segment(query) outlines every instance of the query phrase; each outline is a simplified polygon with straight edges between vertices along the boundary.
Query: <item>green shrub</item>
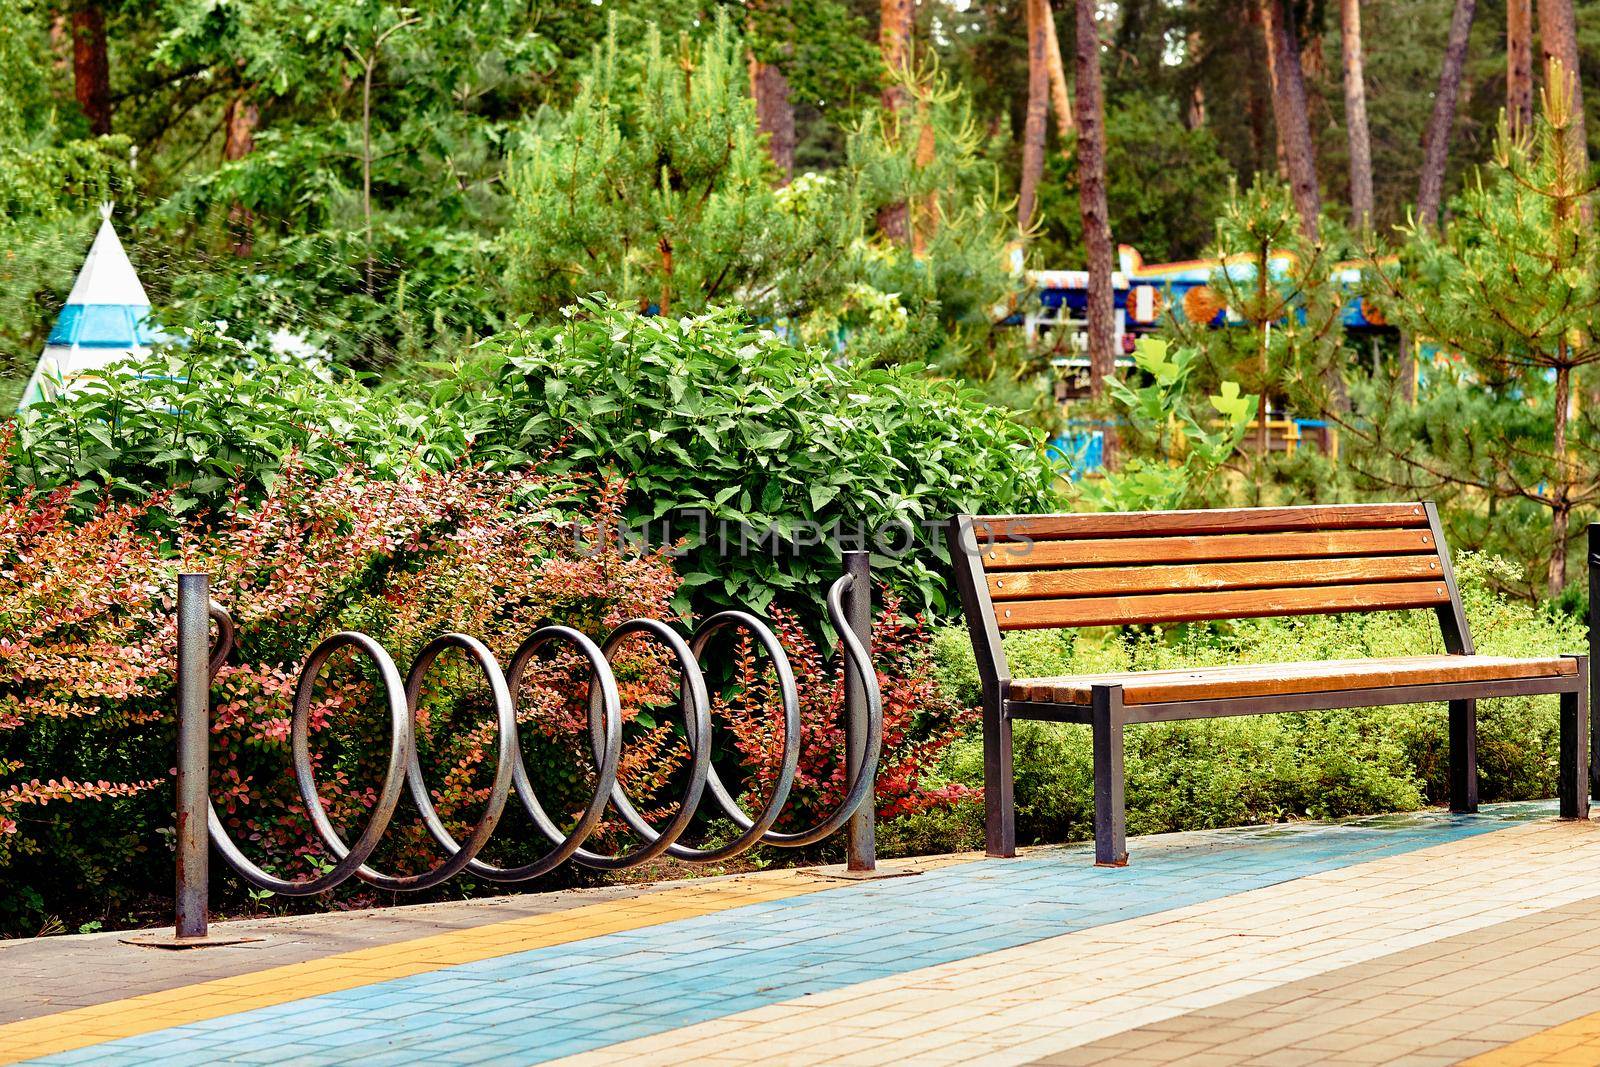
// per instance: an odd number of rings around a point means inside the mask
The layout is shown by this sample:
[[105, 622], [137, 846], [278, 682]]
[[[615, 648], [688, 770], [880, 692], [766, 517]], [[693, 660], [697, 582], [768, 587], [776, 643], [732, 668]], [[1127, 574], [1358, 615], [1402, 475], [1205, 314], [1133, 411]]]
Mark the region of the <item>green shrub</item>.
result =
[[565, 442], [560, 462], [619, 473], [630, 485], [626, 518], [653, 539], [687, 538], [678, 564], [686, 586], [701, 604], [736, 604], [763, 610], [778, 597], [792, 602], [817, 598], [840, 569], [840, 539], [866, 534], [876, 569], [902, 593], [911, 611], [945, 612], [947, 583], [935, 567], [947, 557], [936, 526], [958, 511], [1046, 511], [1058, 509], [1054, 471], [1036, 438], [968, 388], [928, 378], [916, 366], [869, 369], [843, 365], [821, 349], [796, 347], [727, 310], [679, 319], [643, 316], [625, 308], [587, 300], [566, 312], [565, 322], [507, 333], [487, 346], [475, 381], [457, 367], [433, 400], [436, 407], [455, 406], [481, 460], [511, 467]]
[[[1141, 726], [1127, 731], [1128, 815], [1130, 832], [1144, 833], [1410, 809], [1447, 799], [1447, 716], [1443, 705], [1408, 706], [1261, 716]], [[1004, 641], [1013, 677], [1038, 677], [1112, 670], [1141, 670], [1247, 662], [1277, 662], [1444, 652], [1433, 614], [1418, 612], [1242, 621], [1227, 627], [1197, 627], [1124, 633], [1047, 631], [1010, 634]], [[1086, 727], [1027, 722], [1017, 724], [1014, 738], [1019, 838], [1025, 841], [1076, 839], [1092, 835], [1092, 757]], [[1549, 796], [1555, 786], [1558, 739], [1554, 697], [1519, 697], [1480, 702], [1478, 750], [1481, 796], [1487, 801]], [[1456, 563], [1463, 600], [1480, 654], [1540, 657], [1582, 650], [1585, 638], [1580, 622], [1572, 616], [1503, 597], [1492, 590], [1516, 581], [1515, 567], [1492, 557], [1466, 553]], [[965, 628], [949, 628], [935, 638], [940, 683], [960, 702], [979, 701], [977, 676]], [[976, 785], [982, 782], [981, 740], [975, 736], [953, 746], [943, 768], [953, 781]]]
[[643, 316], [624, 308], [588, 301], [568, 310], [559, 325], [518, 329], [484, 344], [477, 362], [447, 366], [436, 383], [375, 389], [317, 366], [283, 363], [212, 330], [196, 331], [185, 345], [127, 365], [21, 414], [12, 450], [11, 483], [45, 490], [70, 485], [85, 506], [103, 496], [139, 502], [164, 489], [175, 493], [162, 515], [222, 514], [234, 499], [259, 501], [290, 457], [323, 478], [354, 462], [383, 478], [448, 469], [465, 455], [496, 470], [525, 469], [552, 455], [552, 471], [619, 472], [630, 484], [625, 518], [630, 531], [665, 546], [692, 534], [677, 563], [685, 585], [677, 606], [732, 604], [763, 610], [776, 599], [813, 604], [841, 567], [839, 541], [865, 535], [878, 567], [916, 611], [945, 609], [944, 549], [934, 527], [959, 510], [1056, 511], [1055, 475], [1038, 439], [968, 388], [927, 378], [919, 367], [868, 369], [842, 365], [821, 349], [795, 347], [728, 310], [682, 319]]
[[292, 363], [252, 350], [224, 334], [208, 329], [193, 332], [182, 347], [172, 346], [76, 384], [70, 394], [37, 402], [17, 416], [11, 459], [11, 483], [46, 490], [71, 485], [76, 499], [90, 506], [105, 497], [124, 502], [144, 501], [164, 490], [176, 491], [159, 516], [184, 516], [199, 510], [219, 515], [236, 495], [246, 500], [260, 499], [292, 456], [312, 474], [327, 478], [353, 462], [389, 478], [424, 468], [446, 470], [466, 451], [467, 441], [447, 415], [394, 390], [375, 390], [314, 363]]

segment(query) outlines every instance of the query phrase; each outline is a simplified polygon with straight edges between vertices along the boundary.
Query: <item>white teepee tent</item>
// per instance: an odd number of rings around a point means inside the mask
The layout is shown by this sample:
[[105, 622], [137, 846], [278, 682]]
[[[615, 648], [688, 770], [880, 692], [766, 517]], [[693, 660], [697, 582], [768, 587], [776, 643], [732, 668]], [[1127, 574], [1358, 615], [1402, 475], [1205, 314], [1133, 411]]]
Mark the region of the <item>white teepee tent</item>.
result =
[[19, 410], [70, 387], [73, 381], [119, 360], [147, 353], [159, 335], [149, 324], [151, 303], [110, 221], [113, 206], [108, 203], [101, 206], [102, 223], [19, 404]]

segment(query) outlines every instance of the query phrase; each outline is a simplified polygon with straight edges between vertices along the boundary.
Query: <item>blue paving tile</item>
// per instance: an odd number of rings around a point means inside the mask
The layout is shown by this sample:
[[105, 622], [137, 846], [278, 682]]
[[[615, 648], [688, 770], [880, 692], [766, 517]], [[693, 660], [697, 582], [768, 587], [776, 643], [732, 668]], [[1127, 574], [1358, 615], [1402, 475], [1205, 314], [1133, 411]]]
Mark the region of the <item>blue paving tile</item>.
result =
[[143, 1035], [33, 1062], [52, 1064], [159, 1062], [329, 1062], [382, 1066], [400, 1059], [445, 1063], [540, 1062], [768, 1004], [1234, 894], [1504, 828], [1509, 821], [1548, 815], [1543, 807], [1509, 806], [1477, 817], [1439, 815], [1388, 817], [1336, 825], [1257, 828], [1143, 844], [1130, 868], [1094, 869], [1082, 848], [1041, 851], [1011, 861], [961, 864], [909, 878], [857, 884], [469, 964]]

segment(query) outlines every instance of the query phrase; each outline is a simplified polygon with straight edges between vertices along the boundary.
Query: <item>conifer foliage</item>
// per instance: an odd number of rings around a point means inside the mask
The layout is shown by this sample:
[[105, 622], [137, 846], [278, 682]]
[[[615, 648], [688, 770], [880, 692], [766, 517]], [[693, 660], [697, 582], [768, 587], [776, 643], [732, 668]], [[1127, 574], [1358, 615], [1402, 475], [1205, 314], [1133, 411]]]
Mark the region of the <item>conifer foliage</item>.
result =
[[1493, 161], [1454, 203], [1453, 218], [1441, 236], [1420, 224], [1411, 229], [1401, 272], [1378, 272], [1386, 287], [1390, 318], [1444, 352], [1446, 360], [1428, 371], [1419, 408], [1391, 421], [1376, 441], [1385, 476], [1411, 487], [1438, 487], [1449, 495], [1485, 498], [1504, 509], [1503, 530], [1543, 512], [1548, 538], [1546, 592], [1558, 597], [1566, 584], [1573, 511], [1600, 500], [1600, 454], [1596, 450], [1594, 405], [1575, 386], [1589, 381], [1600, 358], [1600, 241], [1583, 215], [1593, 187], [1573, 150], [1576, 112], [1559, 61], [1552, 61], [1534, 131], [1519, 131], [1502, 117]]

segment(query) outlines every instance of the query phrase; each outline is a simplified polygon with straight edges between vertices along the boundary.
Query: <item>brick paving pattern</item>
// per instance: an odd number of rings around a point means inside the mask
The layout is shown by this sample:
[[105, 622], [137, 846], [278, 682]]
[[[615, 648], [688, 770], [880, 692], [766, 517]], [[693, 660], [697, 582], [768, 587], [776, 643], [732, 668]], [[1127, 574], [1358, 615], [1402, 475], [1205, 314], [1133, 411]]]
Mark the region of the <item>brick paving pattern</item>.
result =
[[[1600, 1063], [1600, 826], [1552, 820], [1549, 805], [1505, 805], [1468, 817], [1441, 813], [1143, 838], [1130, 868], [1094, 869], [1086, 847], [1037, 849], [1016, 860], [919, 859], [920, 877], [848, 883], [790, 870], [599, 895], [565, 894], [374, 915], [286, 921], [266, 947], [166, 953], [121, 947], [96, 966], [105, 938], [63, 938], [0, 951], [0, 967], [23, 958], [44, 985], [81, 984], [66, 1000], [0, 991], [0, 1009], [21, 1020], [0, 1026], [0, 1062], [141, 1064], [632, 1063], [1447, 1063], [1482, 1055], [1485, 1063]], [[139, 981], [122, 948], [161, 972]]]
[[291, 917], [269, 917], [212, 924], [214, 932], [260, 940], [197, 951], [160, 951], [124, 943], [125, 933], [110, 932], [79, 936], [0, 941], [0, 972], [8, 980], [0, 983], [0, 1025], [60, 1011], [326, 957], [370, 947], [404, 942], [450, 930], [463, 930], [515, 918], [544, 914], [671, 889], [681, 883], [659, 883], [645, 886], [621, 886]]
[[[1593, 1012], [1600, 1000], [1600, 900], [1600, 896], [1463, 933], [1150, 1024], [1033, 1061], [1042, 1067], [1121, 1063], [1156, 1064], [1227, 1064], [1382, 1063], [1438, 1067], [1502, 1048]], [[1484, 1063], [1520, 1061], [1485, 1058]]]

